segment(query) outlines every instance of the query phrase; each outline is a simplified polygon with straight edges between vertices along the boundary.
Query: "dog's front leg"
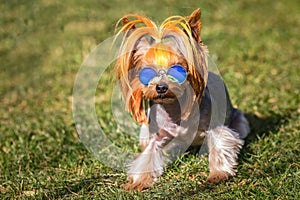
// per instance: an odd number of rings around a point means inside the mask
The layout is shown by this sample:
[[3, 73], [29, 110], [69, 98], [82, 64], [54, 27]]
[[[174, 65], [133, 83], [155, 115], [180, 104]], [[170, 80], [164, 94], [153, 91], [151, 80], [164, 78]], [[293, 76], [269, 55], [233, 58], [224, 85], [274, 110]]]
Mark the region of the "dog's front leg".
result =
[[220, 126], [208, 131], [208, 136], [209, 160], [209, 165], [210, 173], [208, 179], [208, 183], [217, 183], [228, 179], [228, 175], [235, 175], [236, 170], [235, 168], [237, 164], [238, 154], [244, 142], [243, 140], [239, 138], [239, 134], [224, 126]]
[[144, 151], [147, 146], [148, 146], [151, 135], [149, 131], [149, 126], [144, 123], [143, 123], [140, 129], [139, 142], [140, 148], [141, 146], [142, 151]]
[[141, 191], [152, 186], [159, 176], [163, 173], [163, 169], [165, 165], [166, 161], [166, 156], [164, 155], [163, 148], [172, 138], [168, 135], [162, 137], [163, 133], [158, 133], [151, 137], [148, 144], [141, 154], [129, 165], [128, 175], [128, 183], [122, 186], [127, 190], [134, 190]]

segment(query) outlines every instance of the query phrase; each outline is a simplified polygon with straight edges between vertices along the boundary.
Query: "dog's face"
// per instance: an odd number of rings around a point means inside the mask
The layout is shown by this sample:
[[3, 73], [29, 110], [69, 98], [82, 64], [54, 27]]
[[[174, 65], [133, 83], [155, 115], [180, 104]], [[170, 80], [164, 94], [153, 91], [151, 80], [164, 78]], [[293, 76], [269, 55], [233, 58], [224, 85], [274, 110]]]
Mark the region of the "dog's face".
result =
[[[156, 103], [171, 103], [183, 97], [189, 97], [190, 101], [201, 100], [206, 83], [207, 75], [207, 60], [206, 55], [207, 51], [200, 38], [200, 11], [196, 10], [189, 18], [166, 19], [159, 28], [147, 18], [137, 15], [130, 15], [121, 19], [123, 26], [119, 33], [124, 32], [117, 63], [117, 67], [118, 77], [120, 81], [121, 89], [124, 95], [126, 103], [126, 107], [130, 112], [136, 121], [140, 123], [146, 122], [146, 117], [143, 105], [143, 100], [151, 100]], [[127, 17], [132, 17], [136, 19], [131, 21]], [[135, 27], [139, 24], [145, 25], [141, 27]]]
[[175, 49], [170, 46], [166, 44], [156, 44], [152, 46], [144, 48], [133, 55], [135, 58], [135, 65], [132, 70], [133, 70], [133, 75], [130, 83], [133, 88], [139, 88], [142, 90], [142, 94], [145, 99], [151, 100], [157, 103], [166, 103], [171, 102], [178, 99], [184, 94], [187, 83], [188, 71], [188, 66], [186, 61]]

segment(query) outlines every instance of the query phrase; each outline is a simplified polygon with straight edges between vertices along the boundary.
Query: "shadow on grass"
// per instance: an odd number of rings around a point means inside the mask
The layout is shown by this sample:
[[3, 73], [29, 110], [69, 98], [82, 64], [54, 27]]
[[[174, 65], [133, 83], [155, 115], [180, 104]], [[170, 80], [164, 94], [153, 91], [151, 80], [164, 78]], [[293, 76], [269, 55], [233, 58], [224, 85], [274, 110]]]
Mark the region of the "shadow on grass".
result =
[[248, 119], [250, 126], [250, 132], [245, 141], [245, 143], [243, 149], [241, 153], [245, 155], [245, 153], [250, 152], [249, 144], [253, 143], [263, 137], [267, 136], [271, 133], [277, 132], [282, 125], [286, 124], [289, 118], [289, 114], [294, 111], [293, 110], [289, 110], [285, 112], [284, 111], [285, 115], [281, 115], [276, 113], [270, 113], [269, 116], [265, 117], [259, 117], [256, 115], [252, 113], [247, 113], [245, 114], [247, 119]]

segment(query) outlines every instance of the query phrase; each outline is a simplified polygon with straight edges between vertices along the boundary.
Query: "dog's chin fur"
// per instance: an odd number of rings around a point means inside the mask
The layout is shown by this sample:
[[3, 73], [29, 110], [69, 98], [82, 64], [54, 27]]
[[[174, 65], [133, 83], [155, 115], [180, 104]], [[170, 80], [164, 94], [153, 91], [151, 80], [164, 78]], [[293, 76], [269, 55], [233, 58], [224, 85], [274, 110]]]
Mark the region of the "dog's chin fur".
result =
[[173, 98], [163, 97], [158, 97], [150, 100], [154, 102], [154, 103], [161, 104], [168, 104], [172, 103], [176, 101], [177, 100]]
[[[123, 186], [127, 190], [136, 190], [141, 191], [152, 186], [159, 176], [163, 174], [163, 169], [173, 153], [177, 155], [184, 152], [189, 145], [201, 145], [205, 136], [207, 136], [209, 155], [209, 162], [210, 174], [208, 178], [208, 183], [216, 183], [227, 179], [231, 175], [235, 175], [238, 155], [243, 143], [243, 139], [249, 134], [249, 125], [242, 112], [232, 107], [225, 87], [225, 113], [221, 113], [225, 118], [225, 122], [215, 124], [211, 126], [211, 116], [216, 112], [212, 107], [218, 96], [213, 96], [213, 92], [209, 91], [217, 82], [223, 84], [221, 78], [208, 72], [208, 50], [202, 42], [200, 35], [201, 22], [199, 8], [188, 17], [182, 17], [168, 18], [159, 28], [149, 19], [139, 15], [129, 15], [122, 18], [123, 26], [118, 34], [124, 32], [123, 41], [120, 48], [120, 55], [116, 65], [121, 89], [124, 95], [126, 108], [137, 122], [142, 125], [140, 133], [140, 144], [142, 152], [128, 167], [128, 183]], [[138, 74], [140, 69], [145, 66], [152, 67], [156, 70], [160, 68], [166, 68], [176, 64], [183, 66], [188, 72], [187, 80], [181, 85], [164, 77], [160, 77], [158, 82], [151, 82], [147, 87], [139, 81]], [[168, 85], [168, 91], [160, 95], [156, 90], [156, 85], [161, 82]], [[150, 111], [146, 111], [144, 100], [150, 100]], [[170, 38], [174, 40], [165, 42], [163, 41]], [[135, 18], [131, 22], [128, 17]]]

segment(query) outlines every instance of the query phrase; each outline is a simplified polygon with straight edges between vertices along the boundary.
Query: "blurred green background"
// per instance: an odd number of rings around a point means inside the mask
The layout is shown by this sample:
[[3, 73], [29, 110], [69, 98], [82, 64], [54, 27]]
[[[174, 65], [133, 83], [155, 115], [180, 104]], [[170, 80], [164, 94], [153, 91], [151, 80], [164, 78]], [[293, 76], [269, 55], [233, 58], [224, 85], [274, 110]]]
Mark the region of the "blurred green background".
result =
[[[0, 199], [75, 199], [79, 198], [122, 199], [176, 198], [191, 199], [238, 199], [242, 198], [261, 199], [299, 199], [300, 175], [299, 143], [300, 113], [299, 101], [300, 71], [299, 63], [300, 51], [300, 1], [289, 0], [283, 1], [262, 0], [220, 1], [178, 1], [172, 0], [140, 1], [118, 0], [102, 1], [91, 0], [87, 1], [71, 0], [62, 1], [54, 0], [1, 0], [0, 5], [0, 101]], [[141, 194], [133, 192], [128, 193], [121, 190], [121, 185], [126, 182], [126, 175], [105, 166], [91, 156], [78, 139], [72, 115], [72, 90], [76, 74], [82, 62], [93, 48], [102, 41], [113, 35], [115, 24], [119, 18], [128, 13], [138, 13], [148, 16], [156, 22], [160, 22], [170, 15], [188, 15], [199, 6], [202, 11], [202, 39], [209, 48], [211, 56], [215, 61], [227, 85], [234, 104], [247, 113], [252, 129], [240, 159], [239, 173], [228, 182], [217, 185], [208, 185], [204, 183], [208, 173], [207, 158], [194, 155], [184, 156], [168, 168], [166, 172], [155, 186]], [[109, 121], [113, 118], [105, 104], [100, 104], [97, 109], [99, 117]], [[105, 92], [109, 86], [109, 81], [107, 87], [102, 85], [97, 94], [99, 98], [105, 99]], [[115, 130], [112, 124], [107, 124], [109, 130]]]

